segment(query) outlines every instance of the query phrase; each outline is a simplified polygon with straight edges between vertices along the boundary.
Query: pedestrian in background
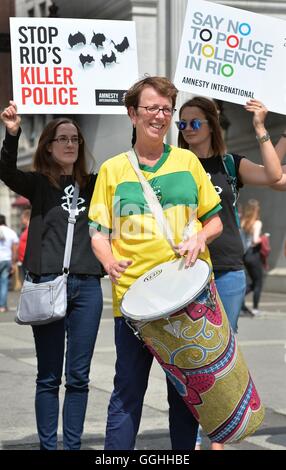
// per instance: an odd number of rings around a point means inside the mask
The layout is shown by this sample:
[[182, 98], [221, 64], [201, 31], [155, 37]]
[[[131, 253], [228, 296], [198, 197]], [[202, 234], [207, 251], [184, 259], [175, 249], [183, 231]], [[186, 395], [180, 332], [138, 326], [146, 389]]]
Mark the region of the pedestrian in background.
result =
[[65, 394], [63, 406], [63, 445], [65, 450], [80, 450], [89, 390], [89, 372], [102, 311], [102, 295], [100, 280], [103, 273], [101, 265], [92, 253], [88, 228], [88, 208], [97, 177], [86, 170], [85, 142], [78, 124], [69, 118], [61, 117], [50, 121], [42, 131], [34, 157], [34, 171], [24, 172], [17, 168], [17, 153], [20, 134], [20, 118], [17, 114], [16, 104], [10, 100], [10, 105], [1, 113], [1, 118], [6, 128], [6, 134], [1, 152], [0, 171], [0, 178], [10, 188], [30, 201], [32, 208], [25, 258], [25, 266], [29, 273], [28, 279], [36, 283], [54, 280], [62, 271], [67, 229], [75, 183], [79, 183], [80, 191], [77, 207], [70, 266], [67, 284], [67, 295], [68, 303], [66, 317], [62, 320], [44, 325], [32, 326], [37, 358], [37, 374], [35, 403], [37, 426], [41, 450], [56, 450], [59, 413], [59, 390], [61, 383], [64, 358], [65, 352]]
[[262, 222], [260, 219], [260, 205], [258, 201], [254, 199], [250, 199], [245, 206], [243, 210], [243, 214], [241, 220], [241, 233], [244, 249], [244, 263], [249, 279], [246, 290], [246, 295], [251, 292], [253, 292], [253, 307], [250, 311], [253, 316], [258, 315], [259, 313], [259, 303], [262, 291], [263, 277], [263, 265], [260, 252], [262, 226]]
[[26, 270], [24, 264], [24, 259], [26, 248], [28, 236], [28, 231], [31, 213], [31, 209], [26, 209], [22, 212], [21, 217], [21, 224], [23, 228], [23, 229], [19, 237], [18, 259], [18, 265], [20, 270], [20, 274], [21, 282], [23, 283], [26, 274]]
[[7, 301], [8, 295], [9, 279], [9, 275], [14, 273], [17, 263], [18, 237], [15, 231], [10, 228], [6, 225], [6, 220], [5, 216], [1, 214], [0, 217], [0, 313], [4, 313], [8, 310]]

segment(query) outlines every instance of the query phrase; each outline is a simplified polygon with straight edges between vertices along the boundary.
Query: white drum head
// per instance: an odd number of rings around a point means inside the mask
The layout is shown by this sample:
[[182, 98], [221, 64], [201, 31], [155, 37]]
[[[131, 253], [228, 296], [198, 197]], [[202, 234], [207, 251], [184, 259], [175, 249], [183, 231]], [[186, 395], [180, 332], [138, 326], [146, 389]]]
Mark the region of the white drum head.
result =
[[185, 258], [180, 258], [158, 265], [138, 278], [126, 292], [122, 299], [120, 308], [123, 315], [129, 319], [137, 321], [147, 321], [165, 317], [178, 311], [190, 303], [203, 291], [210, 277], [211, 269], [208, 263], [200, 259], [197, 260], [194, 266], [185, 269]]

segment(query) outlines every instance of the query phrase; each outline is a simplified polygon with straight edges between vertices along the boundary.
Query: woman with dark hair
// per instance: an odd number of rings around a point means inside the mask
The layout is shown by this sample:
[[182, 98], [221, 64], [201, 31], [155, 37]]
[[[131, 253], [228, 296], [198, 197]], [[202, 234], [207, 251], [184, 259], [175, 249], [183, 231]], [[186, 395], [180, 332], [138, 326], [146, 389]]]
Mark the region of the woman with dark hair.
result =
[[245, 109], [253, 114], [253, 124], [263, 160], [264, 166], [253, 163], [244, 156], [233, 154], [231, 156], [233, 162], [235, 177], [229, 174], [225, 159], [226, 150], [216, 105], [210, 99], [203, 97], [195, 97], [182, 105], [179, 114], [180, 120], [176, 123], [179, 130], [178, 143], [179, 147], [192, 150], [199, 158], [201, 163], [211, 180], [222, 200], [222, 210], [220, 215], [223, 223], [223, 234], [209, 246], [217, 287], [233, 330], [237, 333], [237, 323], [245, 292], [246, 285], [243, 260], [243, 248], [238, 225], [236, 206], [239, 190], [244, 184], [261, 186], [270, 185], [280, 180], [282, 174], [279, 160], [264, 125], [267, 110], [262, 103], [257, 100], [251, 100], [246, 104]]
[[[244, 252], [240, 235], [238, 213], [236, 206], [239, 190], [244, 184], [248, 184], [260, 186], [270, 185], [280, 180], [282, 174], [280, 162], [264, 125], [265, 119], [268, 111], [262, 103], [257, 100], [251, 100], [246, 103], [245, 109], [253, 114], [253, 124], [263, 161], [264, 166], [253, 163], [244, 156], [233, 154], [227, 154], [217, 108], [213, 101], [204, 97], [194, 97], [183, 104], [179, 112], [179, 120], [176, 124], [179, 130], [178, 139], [178, 147], [189, 149], [196, 154], [222, 200], [222, 209], [220, 216], [223, 223], [223, 234], [211, 243], [209, 247], [217, 289], [234, 332], [237, 332], [238, 319], [245, 295], [246, 283], [243, 259]], [[218, 450], [224, 447], [220, 444], [213, 443], [212, 448]], [[231, 161], [232, 170], [230, 173], [229, 160]]]
[[57, 450], [57, 435], [59, 412], [59, 388], [61, 383], [65, 349], [66, 347], [65, 364], [65, 397], [63, 407], [63, 444], [65, 450], [75, 450], [80, 448], [88, 397], [89, 372], [102, 311], [102, 295], [100, 280], [103, 274], [101, 265], [93, 255], [91, 250], [87, 219], [88, 209], [97, 175], [89, 174], [86, 168], [85, 145], [84, 139], [77, 123], [67, 118], [57, 118], [48, 123], [41, 134], [34, 158], [34, 171], [24, 172], [17, 169], [17, 153], [20, 134], [20, 118], [17, 114], [16, 104], [10, 100], [10, 105], [1, 113], [1, 118], [6, 128], [6, 134], [1, 152], [0, 171], [0, 178], [9, 188], [29, 199], [32, 207], [24, 264], [28, 272], [28, 280], [37, 283], [53, 280], [62, 272], [67, 229], [75, 183], [79, 184], [80, 190], [77, 202], [76, 219], [67, 287], [68, 304], [66, 317], [60, 321], [33, 327], [37, 361], [37, 374], [35, 404], [38, 433], [42, 450]]

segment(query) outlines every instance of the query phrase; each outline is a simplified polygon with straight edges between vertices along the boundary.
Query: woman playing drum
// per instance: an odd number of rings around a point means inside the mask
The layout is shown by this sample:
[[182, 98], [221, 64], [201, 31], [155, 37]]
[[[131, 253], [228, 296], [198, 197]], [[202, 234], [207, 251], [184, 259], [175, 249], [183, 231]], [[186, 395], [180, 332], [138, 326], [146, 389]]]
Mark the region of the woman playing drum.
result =
[[[161, 232], [144, 199], [142, 188], [126, 154], [122, 153], [106, 161], [101, 167], [89, 212], [93, 249], [113, 283], [113, 303], [115, 319], [115, 336], [117, 357], [114, 387], [109, 406], [105, 445], [105, 450], [130, 450], [134, 449], [142, 411], [143, 402], [153, 357], [146, 347], [138, 341], [121, 316], [119, 306], [125, 292], [139, 276], [160, 263], [174, 259], [176, 255]], [[218, 213], [220, 209], [220, 199], [195, 155], [188, 151], [164, 144], [163, 140], [170, 126], [176, 103], [177, 90], [168, 79], [160, 77], [146, 77], [130, 88], [125, 96], [125, 102], [133, 127], [133, 144], [141, 170], [155, 192], [164, 210], [165, 215], [171, 226], [180, 256], [186, 254], [186, 266], [194, 264], [198, 256], [210, 263], [207, 245], [222, 232], [222, 225]], [[171, 383], [167, 380], [168, 390], [170, 432], [173, 449], [189, 449], [194, 447], [197, 433], [197, 423], [190, 412], [187, 428], [181, 418], [186, 406]], [[183, 228], [195, 213], [196, 234], [182, 242]], [[180, 432], [173, 433], [173, 427], [180, 428]]]

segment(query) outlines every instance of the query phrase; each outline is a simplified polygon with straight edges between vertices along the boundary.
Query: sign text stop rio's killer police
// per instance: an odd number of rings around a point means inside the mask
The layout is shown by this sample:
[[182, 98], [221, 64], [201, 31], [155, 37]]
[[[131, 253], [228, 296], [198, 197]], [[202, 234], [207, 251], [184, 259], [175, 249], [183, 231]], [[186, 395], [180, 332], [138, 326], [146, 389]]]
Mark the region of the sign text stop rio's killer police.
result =
[[17, 18], [10, 18], [12, 64], [14, 101], [16, 101], [20, 113], [62, 113], [83, 114], [104, 113], [121, 114], [126, 112], [123, 103], [124, 93], [138, 77], [137, 52], [135, 26], [134, 22], [128, 21], [90, 20], [80, 19], [75, 23], [74, 19], [28, 18]]

